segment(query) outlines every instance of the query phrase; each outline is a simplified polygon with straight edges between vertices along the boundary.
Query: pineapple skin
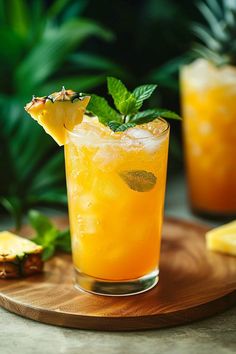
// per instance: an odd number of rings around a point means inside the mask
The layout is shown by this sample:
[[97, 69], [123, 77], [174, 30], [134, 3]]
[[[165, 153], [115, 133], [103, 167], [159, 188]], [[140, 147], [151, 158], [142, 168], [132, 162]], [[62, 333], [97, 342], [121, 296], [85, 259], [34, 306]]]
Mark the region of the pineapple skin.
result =
[[43, 270], [44, 263], [42, 260], [42, 251], [38, 252], [35, 252], [31, 254], [26, 254], [22, 257], [15, 256], [15, 259], [11, 259], [9, 260], [7, 256], [5, 257], [0, 256], [0, 279], [15, 278], [23, 277], [42, 272]]
[[[42, 257], [43, 248], [41, 246], [37, 245], [31, 241], [25, 239], [15, 235], [9, 232], [0, 232], [0, 247], [1, 245], [1, 241], [4, 242], [3, 238], [10, 238], [11, 248], [14, 249], [14, 245], [21, 239], [28, 247], [27, 251], [21, 250], [19, 254], [13, 252], [6, 249], [6, 253], [2, 250], [0, 253], [0, 279], [17, 278], [27, 276], [38, 273], [42, 272], [44, 264]], [[31, 247], [31, 250], [28, 248]]]

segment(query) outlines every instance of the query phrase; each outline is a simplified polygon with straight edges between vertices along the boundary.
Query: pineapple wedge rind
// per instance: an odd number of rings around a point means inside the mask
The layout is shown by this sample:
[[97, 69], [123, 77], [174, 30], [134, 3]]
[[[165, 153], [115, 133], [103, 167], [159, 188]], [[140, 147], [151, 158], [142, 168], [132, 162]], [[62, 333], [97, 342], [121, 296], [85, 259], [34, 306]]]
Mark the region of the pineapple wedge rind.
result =
[[236, 221], [232, 222], [214, 229], [206, 233], [206, 240], [207, 248], [212, 251], [214, 251], [236, 256]]
[[52, 138], [56, 141], [59, 146], [66, 144], [66, 129], [73, 130], [74, 126], [81, 123], [84, 114], [90, 98], [90, 96], [82, 96], [77, 92], [71, 90], [67, 90], [63, 87], [61, 91], [50, 94], [52, 95], [41, 97], [33, 97], [32, 101], [25, 106], [25, 110], [30, 114], [32, 118], [36, 120]]
[[43, 262], [41, 257], [42, 255], [43, 248], [31, 241], [16, 235], [7, 231], [2, 231], [4, 232], [0, 232], [0, 278], [14, 278], [33, 274], [41, 272], [43, 269]]

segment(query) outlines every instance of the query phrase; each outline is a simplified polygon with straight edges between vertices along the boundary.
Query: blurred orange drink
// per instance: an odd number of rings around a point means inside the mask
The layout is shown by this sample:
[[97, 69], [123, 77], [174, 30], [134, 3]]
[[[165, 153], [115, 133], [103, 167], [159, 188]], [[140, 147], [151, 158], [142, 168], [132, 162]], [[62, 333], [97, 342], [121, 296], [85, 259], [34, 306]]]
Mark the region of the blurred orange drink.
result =
[[232, 66], [216, 67], [205, 60], [199, 59], [190, 65], [183, 67], [181, 73], [182, 108], [183, 112], [183, 127], [187, 173], [190, 200], [193, 210], [210, 215], [213, 214], [231, 215], [236, 214], [236, 68]]
[[157, 119], [152, 122], [134, 127], [119, 133], [114, 133], [107, 127], [98, 122], [97, 118], [85, 117], [82, 123], [75, 127], [73, 131], [67, 131], [67, 141], [65, 147], [65, 157], [69, 210], [70, 224], [72, 238], [73, 260], [76, 271], [76, 286], [91, 292], [116, 295], [136, 293], [144, 291], [154, 286], [158, 280], [158, 272], [166, 177], [169, 131], [169, 125], [162, 119]]

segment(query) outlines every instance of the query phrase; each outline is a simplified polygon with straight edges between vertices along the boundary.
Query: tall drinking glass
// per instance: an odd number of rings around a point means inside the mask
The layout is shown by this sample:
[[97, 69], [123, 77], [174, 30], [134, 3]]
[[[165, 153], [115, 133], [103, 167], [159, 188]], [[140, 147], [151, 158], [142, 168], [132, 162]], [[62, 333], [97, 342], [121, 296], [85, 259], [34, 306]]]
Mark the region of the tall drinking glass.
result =
[[183, 116], [183, 128], [185, 147], [185, 156], [187, 172], [189, 194], [191, 205], [194, 211], [209, 216], [219, 216], [232, 217], [236, 215], [236, 68], [228, 65], [221, 67], [217, 67], [203, 59], [199, 59], [191, 64], [182, 68], [181, 73], [181, 89]]
[[160, 248], [166, 178], [168, 148], [169, 138], [169, 125], [162, 119], [157, 119], [153, 122], [140, 126], [135, 127], [120, 133], [114, 133], [108, 128], [99, 123], [96, 118], [86, 118], [74, 131], [67, 131], [67, 142], [65, 146], [65, 157], [70, 223], [72, 239], [73, 260], [75, 271], [75, 287], [94, 293], [108, 295], [127, 295], [143, 292], [153, 287], [158, 281]]

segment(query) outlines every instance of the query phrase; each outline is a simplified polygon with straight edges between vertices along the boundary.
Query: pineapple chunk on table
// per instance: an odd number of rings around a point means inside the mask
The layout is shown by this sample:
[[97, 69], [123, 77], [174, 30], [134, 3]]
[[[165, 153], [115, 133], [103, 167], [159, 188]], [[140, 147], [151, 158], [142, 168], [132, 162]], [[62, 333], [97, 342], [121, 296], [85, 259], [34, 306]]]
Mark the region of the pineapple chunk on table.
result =
[[29, 240], [19, 236], [7, 231], [2, 231], [4, 232], [0, 232], [0, 279], [10, 278], [14, 278], [34, 274], [42, 271], [43, 267], [42, 254], [43, 248], [35, 243]]
[[216, 228], [206, 233], [206, 241], [207, 247], [209, 250], [216, 251], [236, 256], [236, 220], [227, 224]]

